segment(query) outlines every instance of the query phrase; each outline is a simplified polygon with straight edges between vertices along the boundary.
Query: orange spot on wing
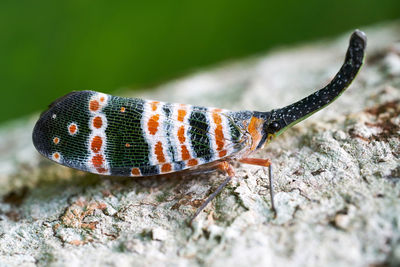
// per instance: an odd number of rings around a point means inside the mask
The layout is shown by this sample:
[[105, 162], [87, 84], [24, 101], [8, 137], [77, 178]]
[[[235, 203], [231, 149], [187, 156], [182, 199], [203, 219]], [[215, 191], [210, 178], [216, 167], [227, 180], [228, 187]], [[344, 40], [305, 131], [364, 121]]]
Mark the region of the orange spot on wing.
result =
[[93, 155], [92, 162], [94, 167], [97, 168], [101, 168], [104, 162], [104, 159], [102, 155], [98, 154], [97, 153], [94, 157]]
[[188, 150], [186, 146], [185, 145], [181, 145], [181, 148], [182, 160], [186, 160], [190, 159], [190, 155]]
[[220, 124], [222, 123], [222, 119], [221, 117], [218, 113], [214, 111], [212, 115], [213, 117], [213, 119], [216, 124]]
[[77, 125], [75, 124], [71, 124], [68, 128], [69, 132], [71, 135], [75, 134], [77, 129]]
[[165, 163], [167, 164], [162, 165], [161, 170], [162, 173], [166, 173], [171, 171], [172, 169], [172, 167], [170, 163]]
[[191, 167], [194, 166], [198, 165], [198, 160], [196, 159], [190, 159], [187, 164], [187, 165]]
[[58, 160], [60, 158], [60, 154], [57, 152], [56, 151], [53, 155], [56, 160]]
[[149, 119], [148, 124], [148, 131], [151, 133], [149, 134], [155, 135], [158, 130], [159, 123], [158, 122], [159, 118], [159, 114], [155, 114], [157, 115], [154, 115]]
[[126, 110], [126, 108], [125, 107], [121, 107], [120, 110], [123, 114]]
[[219, 151], [223, 149], [224, 145], [224, 136], [222, 128], [222, 125], [217, 125], [216, 129], [215, 130], [215, 137], [217, 146], [217, 150]]
[[178, 121], [183, 122], [185, 117], [187, 113], [188, 112], [184, 109], [179, 109], [178, 111], [178, 115], [177, 119]]
[[227, 151], [225, 150], [223, 150], [219, 152], [219, 157], [221, 158], [227, 155]]
[[259, 118], [253, 117], [252, 117], [249, 124], [247, 129], [250, 134], [252, 138], [252, 141], [251, 150], [255, 150], [262, 137], [262, 135], [260, 131], [260, 128], [264, 120]]
[[127, 144], [126, 142], [125, 147], [129, 148], [131, 146], [128, 142]]
[[141, 174], [139, 168], [132, 168], [131, 173], [133, 176], [141, 176]]
[[217, 150], [219, 151], [223, 149], [225, 143], [224, 140], [223, 128], [222, 123], [222, 119], [220, 115], [216, 112], [214, 111], [212, 115], [213, 117], [214, 123], [216, 124], [215, 135], [215, 141], [217, 146]]
[[98, 110], [99, 108], [99, 102], [96, 100], [91, 100], [89, 106], [90, 111], [94, 111], [93, 112]]
[[100, 128], [102, 127], [103, 121], [102, 123], [102, 118], [98, 116], [96, 116], [93, 120], [93, 125], [94, 127], [99, 129]]
[[58, 137], [54, 137], [53, 139], [53, 143], [57, 145], [59, 143], [60, 139]]
[[105, 98], [103, 97], [101, 97], [100, 100], [100, 102], [104, 102]]
[[91, 144], [91, 148], [94, 153], [95, 153], [99, 152], [102, 146], [102, 142], [103, 142], [101, 137], [99, 136], [95, 136], [92, 140]]
[[185, 131], [185, 126], [181, 126], [178, 130], [178, 138], [181, 144], [183, 144], [184, 143], [186, 139], [184, 135]]
[[160, 141], [158, 141], [155, 146], [154, 153], [156, 154], [158, 162], [160, 163], [164, 163], [165, 161], [165, 155], [164, 157], [162, 142]]
[[153, 101], [149, 104], [151, 104], [151, 107], [153, 111], [156, 111], [157, 107], [159, 103], [158, 101]]

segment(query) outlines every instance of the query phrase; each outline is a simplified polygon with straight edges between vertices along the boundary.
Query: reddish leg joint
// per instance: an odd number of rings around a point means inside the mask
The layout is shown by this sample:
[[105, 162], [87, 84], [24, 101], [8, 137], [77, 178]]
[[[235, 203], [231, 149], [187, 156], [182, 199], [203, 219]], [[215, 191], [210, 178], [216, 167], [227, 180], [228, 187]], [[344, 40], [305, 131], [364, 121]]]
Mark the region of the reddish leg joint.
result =
[[231, 164], [226, 161], [222, 161], [224, 162], [220, 162], [217, 166], [218, 169], [226, 173], [228, 176], [233, 177], [235, 176], [235, 172]]

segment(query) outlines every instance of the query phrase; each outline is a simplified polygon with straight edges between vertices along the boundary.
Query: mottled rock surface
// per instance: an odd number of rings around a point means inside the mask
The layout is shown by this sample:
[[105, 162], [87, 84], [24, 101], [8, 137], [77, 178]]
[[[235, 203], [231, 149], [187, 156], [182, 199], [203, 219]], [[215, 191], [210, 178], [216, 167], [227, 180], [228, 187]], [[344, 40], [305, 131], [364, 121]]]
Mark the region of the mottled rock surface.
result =
[[[39, 156], [31, 142], [31, 131], [39, 114], [0, 126], [0, 266], [15, 266], [54, 265], [58, 266], [109, 265], [127, 266], [134, 265], [193, 265], [318, 266], [400, 265], [400, 22], [363, 29], [369, 38], [366, 63], [355, 82], [335, 103], [289, 130], [260, 152], [258, 156], [272, 159], [274, 165], [276, 198], [278, 213], [275, 219], [270, 209], [269, 191], [265, 173], [261, 168], [237, 164], [237, 176], [196, 220], [192, 228], [185, 224], [197, 208], [224, 178], [217, 174], [187, 175], [176, 174], [168, 177], [130, 178], [101, 177], [69, 169], [55, 164]], [[305, 96], [326, 84], [339, 68], [344, 58], [350, 32], [337, 39], [275, 51], [249, 59], [198, 72], [187, 77], [161, 86], [150, 92], [130, 94], [124, 89], [119, 94], [169, 101], [214, 106], [238, 110], [242, 109], [267, 110], [284, 106]]]

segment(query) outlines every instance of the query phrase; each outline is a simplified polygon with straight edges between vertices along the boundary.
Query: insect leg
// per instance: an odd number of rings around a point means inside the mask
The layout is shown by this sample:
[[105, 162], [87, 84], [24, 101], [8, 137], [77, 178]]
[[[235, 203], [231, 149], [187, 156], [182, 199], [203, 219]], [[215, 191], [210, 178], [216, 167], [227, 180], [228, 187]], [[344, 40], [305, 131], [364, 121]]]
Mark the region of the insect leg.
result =
[[243, 158], [239, 160], [239, 162], [247, 164], [259, 166], [266, 167], [268, 168], [268, 172], [270, 187], [270, 188], [271, 208], [275, 215], [276, 217], [276, 211], [274, 201], [274, 195], [273, 180], [272, 169], [272, 165], [269, 159], [249, 158]]
[[235, 174], [233, 167], [226, 161], [223, 161], [217, 165], [217, 168], [223, 171], [228, 174], [228, 177], [224, 180], [222, 184], [220, 184], [216, 190], [210, 195], [202, 205], [198, 208], [190, 221], [191, 225], [193, 221], [200, 213], [222, 190], [230, 181]]

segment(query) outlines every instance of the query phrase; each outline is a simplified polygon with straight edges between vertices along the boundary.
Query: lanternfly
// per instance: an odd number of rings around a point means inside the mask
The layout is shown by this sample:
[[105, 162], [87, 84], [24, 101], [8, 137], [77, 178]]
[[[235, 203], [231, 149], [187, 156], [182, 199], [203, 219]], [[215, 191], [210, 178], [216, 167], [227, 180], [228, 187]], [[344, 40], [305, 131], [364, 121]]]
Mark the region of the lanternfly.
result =
[[210, 170], [219, 169], [227, 173], [227, 178], [196, 212], [193, 218], [219, 193], [235, 174], [231, 163], [235, 161], [269, 168], [269, 177], [271, 185], [271, 203], [274, 210], [273, 198], [271, 162], [267, 159], [252, 158], [251, 154], [260, 149], [267, 143], [290, 127], [331, 103], [348, 87], [358, 72], [363, 62], [366, 38], [363, 32], [356, 30], [351, 36], [349, 46], [343, 66], [327, 86], [299, 101], [286, 107], [265, 112], [253, 111], [233, 111], [216, 108], [202, 107], [183, 104], [173, 104], [136, 98], [122, 98], [92, 91], [72, 92], [57, 100], [42, 114], [33, 131], [33, 142], [37, 150], [44, 156], [60, 164], [83, 171], [104, 175], [140, 177], [165, 174], [190, 169]]

